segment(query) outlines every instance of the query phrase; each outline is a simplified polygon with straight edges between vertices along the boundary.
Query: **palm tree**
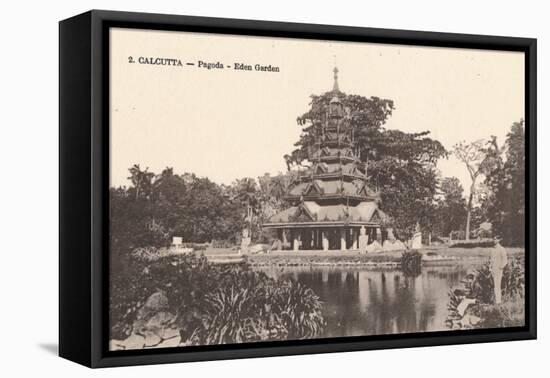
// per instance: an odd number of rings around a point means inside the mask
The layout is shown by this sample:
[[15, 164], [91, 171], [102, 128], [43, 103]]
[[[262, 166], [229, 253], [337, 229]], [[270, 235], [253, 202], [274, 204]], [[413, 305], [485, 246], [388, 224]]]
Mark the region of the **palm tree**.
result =
[[234, 185], [236, 192], [232, 199], [237, 199], [246, 204], [246, 213], [245, 220], [248, 224], [250, 229], [251, 229], [254, 212], [255, 212], [258, 204], [258, 191], [255, 179], [249, 178], [244, 178], [242, 179], [237, 179]]
[[274, 198], [275, 200], [279, 202], [283, 198], [287, 191], [288, 184], [285, 179], [285, 176], [281, 175], [278, 176], [273, 178], [270, 190], [271, 194]]
[[127, 178], [132, 182], [135, 189], [135, 197], [136, 201], [142, 195], [148, 198], [151, 193], [152, 186], [152, 182], [155, 176], [155, 174], [151, 172], [148, 172], [148, 167], [143, 170], [142, 171], [139, 164], [134, 164], [129, 170], [131, 176]]

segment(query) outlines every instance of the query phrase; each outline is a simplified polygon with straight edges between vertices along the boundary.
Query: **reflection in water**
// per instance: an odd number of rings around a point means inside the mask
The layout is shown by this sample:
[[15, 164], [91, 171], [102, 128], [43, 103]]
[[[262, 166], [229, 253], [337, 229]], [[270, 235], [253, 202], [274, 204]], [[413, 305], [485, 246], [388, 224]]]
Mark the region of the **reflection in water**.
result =
[[323, 314], [327, 324], [324, 337], [352, 336], [445, 330], [445, 320], [447, 316], [448, 293], [449, 289], [459, 284], [459, 280], [466, 274], [466, 268], [457, 266], [424, 268], [418, 277], [405, 276], [400, 270], [380, 270], [334, 267], [297, 267], [273, 268], [260, 268], [271, 277], [291, 276], [301, 283], [313, 289], [323, 302]]

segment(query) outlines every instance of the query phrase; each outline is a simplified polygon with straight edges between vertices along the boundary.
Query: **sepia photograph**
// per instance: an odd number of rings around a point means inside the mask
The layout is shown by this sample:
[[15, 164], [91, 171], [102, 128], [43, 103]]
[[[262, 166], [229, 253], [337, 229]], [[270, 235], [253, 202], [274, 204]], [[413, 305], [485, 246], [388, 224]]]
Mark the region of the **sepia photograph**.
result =
[[115, 27], [109, 29], [109, 232], [108, 309], [109, 351], [116, 351], [365, 336], [522, 327], [526, 324], [525, 265], [526, 251], [525, 52], [156, 30]]

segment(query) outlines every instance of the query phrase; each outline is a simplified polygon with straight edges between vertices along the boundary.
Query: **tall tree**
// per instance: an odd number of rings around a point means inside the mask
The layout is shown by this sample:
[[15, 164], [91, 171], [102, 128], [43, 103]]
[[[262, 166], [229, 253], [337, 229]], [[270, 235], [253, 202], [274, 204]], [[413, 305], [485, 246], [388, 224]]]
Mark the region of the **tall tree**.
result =
[[510, 206], [509, 212], [508, 223], [506, 230], [510, 238], [510, 244], [520, 245], [523, 246], [525, 239], [525, 138], [524, 121], [522, 120], [513, 124], [510, 131], [507, 135], [506, 148], [506, 158], [505, 169], [507, 173], [508, 182], [506, 186], [509, 188], [511, 201], [509, 202]]
[[134, 165], [130, 170], [130, 187], [111, 188], [110, 193], [111, 248], [112, 254], [118, 256], [113, 260], [124, 261], [124, 255], [135, 248], [151, 246], [160, 247], [168, 244], [172, 236], [182, 236], [186, 242], [207, 242], [213, 239], [226, 239], [235, 240], [235, 236], [243, 227], [243, 215], [247, 209], [241, 202], [231, 198], [232, 193], [227, 187], [218, 185], [205, 178], [200, 178], [192, 174], [175, 175], [171, 168], [167, 168], [159, 175], [140, 169], [139, 165]]
[[453, 148], [453, 153], [460, 161], [464, 163], [470, 176], [471, 182], [470, 187], [470, 191], [467, 204], [467, 214], [465, 230], [465, 236], [466, 240], [470, 240], [470, 235], [471, 217], [473, 201], [476, 191], [476, 186], [478, 178], [484, 173], [488, 171], [492, 165], [494, 159], [491, 159], [490, 148], [490, 142], [483, 139], [481, 139], [470, 143], [462, 142], [457, 143]]
[[498, 164], [494, 164], [487, 174], [485, 182], [490, 192], [484, 202], [484, 207], [486, 208], [487, 216], [493, 225], [494, 231], [503, 238], [504, 243], [511, 245], [523, 246], [525, 238], [525, 138], [524, 121], [520, 120], [512, 125], [504, 146], [504, 152], [500, 150], [492, 153], [498, 157]]
[[151, 193], [152, 186], [152, 182], [156, 174], [148, 171], [148, 167], [144, 170], [141, 169], [139, 164], [135, 164], [129, 169], [130, 175], [128, 178], [133, 184], [133, 189], [136, 199], [143, 197], [148, 198]]
[[454, 177], [446, 177], [441, 180], [440, 187], [440, 196], [437, 206], [437, 230], [439, 235], [443, 236], [447, 236], [451, 234], [451, 232], [462, 229], [466, 218], [466, 202], [464, 198], [463, 188], [458, 178]]

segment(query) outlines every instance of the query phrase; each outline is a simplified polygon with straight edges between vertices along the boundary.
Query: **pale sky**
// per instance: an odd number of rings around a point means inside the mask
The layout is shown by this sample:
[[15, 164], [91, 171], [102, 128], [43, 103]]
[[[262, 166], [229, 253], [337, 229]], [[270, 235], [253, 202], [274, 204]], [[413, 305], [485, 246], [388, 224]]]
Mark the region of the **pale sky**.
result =
[[[291, 152], [301, 132], [295, 118], [308, 110], [309, 96], [332, 90], [334, 65], [339, 66], [339, 89], [345, 93], [393, 99], [396, 109], [385, 127], [410, 132], [428, 131], [448, 149], [461, 140], [471, 141], [496, 135], [501, 145], [512, 123], [524, 117], [524, 53], [359, 43], [203, 34], [198, 33], [112, 29], [111, 37], [111, 186], [128, 185], [128, 168], [136, 162], [157, 174], [169, 165], [177, 173], [191, 172], [219, 183], [229, 183], [238, 178], [260, 176], [267, 172], [273, 174], [286, 171], [283, 155]], [[280, 73], [198, 68], [198, 60], [232, 66], [236, 63], [279, 66]], [[466, 168], [452, 157], [438, 164], [443, 176], [457, 176], [468, 193], [469, 180]], [[180, 59], [184, 67], [128, 63], [128, 56]], [[194, 62], [195, 66], [188, 66], [185, 62]]]

